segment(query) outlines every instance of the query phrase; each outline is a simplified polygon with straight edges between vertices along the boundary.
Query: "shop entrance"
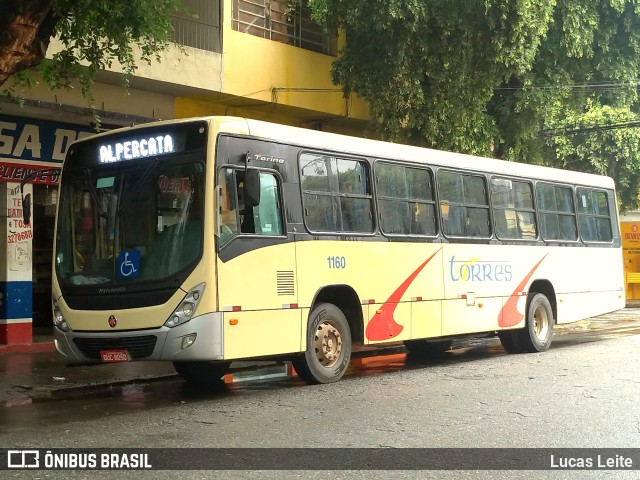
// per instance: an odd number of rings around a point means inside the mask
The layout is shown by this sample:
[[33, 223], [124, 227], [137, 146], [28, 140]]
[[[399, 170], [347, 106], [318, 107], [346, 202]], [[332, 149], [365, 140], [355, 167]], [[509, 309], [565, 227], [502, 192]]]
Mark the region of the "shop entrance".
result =
[[33, 222], [34, 230], [32, 247], [33, 251], [32, 276], [33, 280], [33, 328], [45, 333], [47, 329], [52, 329], [51, 283], [55, 217], [55, 211], [57, 200], [57, 187], [46, 185], [33, 185]]

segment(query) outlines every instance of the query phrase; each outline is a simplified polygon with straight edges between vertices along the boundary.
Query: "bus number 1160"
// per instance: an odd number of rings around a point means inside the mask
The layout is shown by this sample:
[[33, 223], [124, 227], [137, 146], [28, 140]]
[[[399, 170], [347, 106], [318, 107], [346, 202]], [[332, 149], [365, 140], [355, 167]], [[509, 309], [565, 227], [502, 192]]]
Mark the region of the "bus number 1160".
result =
[[342, 269], [346, 268], [346, 258], [343, 256], [328, 256], [327, 259], [329, 267], [329, 268], [334, 269]]

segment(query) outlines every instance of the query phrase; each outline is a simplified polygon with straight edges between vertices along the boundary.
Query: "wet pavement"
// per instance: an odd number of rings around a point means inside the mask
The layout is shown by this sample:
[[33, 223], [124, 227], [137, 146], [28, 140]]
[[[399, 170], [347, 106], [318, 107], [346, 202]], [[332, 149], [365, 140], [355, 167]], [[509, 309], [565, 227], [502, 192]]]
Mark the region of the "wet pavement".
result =
[[[51, 351], [32, 351], [32, 352], [0, 354], [0, 407], [10, 407], [51, 400], [71, 399], [89, 396], [106, 397], [126, 395], [130, 398], [149, 390], [179, 390], [184, 388], [170, 362], [138, 362], [94, 365], [88, 366], [65, 366], [58, 363], [56, 353]], [[560, 348], [564, 346], [605, 340], [621, 336], [640, 335], [640, 308], [634, 307], [567, 325], [557, 326], [555, 338], [551, 348]], [[374, 374], [378, 368], [406, 368], [404, 348], [400, 343], [383, 348], [370, 347], [354, 353], [353, 369], [359, 370], [356, 374], [368, 375]], [[290, 369], [285, 366], [267, 362], [256, 367], [241, 363], [233, 363], [231, 375], [226, 377], [226, 383], [282, 377], [283, 382], [290, 382]], [[502, 354], [500, 342], [495, 338], [455, 340], [453, 347], [454, 352], [476, 347], [488, 347], [479, 351], [485, 356], [489, 350]]]

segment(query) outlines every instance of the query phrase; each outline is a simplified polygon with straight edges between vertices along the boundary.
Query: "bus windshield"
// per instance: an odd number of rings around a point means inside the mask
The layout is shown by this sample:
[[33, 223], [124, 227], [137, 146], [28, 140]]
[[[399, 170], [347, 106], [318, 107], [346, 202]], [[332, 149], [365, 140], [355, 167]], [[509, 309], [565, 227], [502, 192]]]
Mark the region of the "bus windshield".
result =
[[204, 164], [194, 162], [176, 164], [154, 158], [125, 169], [79, 169], [65, 172], [61, 187], [55, 260], [57, 276], [66, 285], [97, 285], [162, 280], [184, 270], [195, 263], [201, 257], [203, 229]]

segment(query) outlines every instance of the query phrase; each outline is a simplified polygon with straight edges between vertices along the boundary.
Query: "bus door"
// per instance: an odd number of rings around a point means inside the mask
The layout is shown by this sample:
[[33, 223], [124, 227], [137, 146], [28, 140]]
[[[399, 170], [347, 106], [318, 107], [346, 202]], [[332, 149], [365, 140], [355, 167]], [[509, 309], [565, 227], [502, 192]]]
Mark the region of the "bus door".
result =
[[219, 169], [216, 191], [217, 203], [217, 253], [218, 309], [224, 312], [224, 358], [242, 358], [289, 353], [299, 351], [300, 341], [300, 311], [297, 307], [297, 296], [295, 286], [295, 243], [287, 241], [283, 218], [281, 177], [274, 171], [239, 168], [230, 166]]

